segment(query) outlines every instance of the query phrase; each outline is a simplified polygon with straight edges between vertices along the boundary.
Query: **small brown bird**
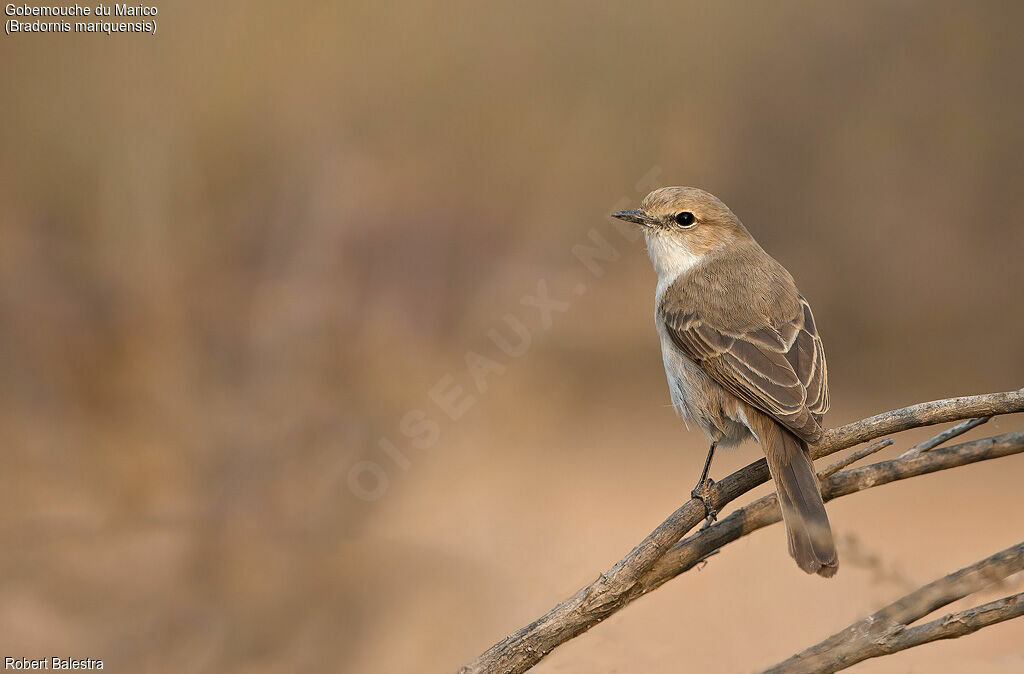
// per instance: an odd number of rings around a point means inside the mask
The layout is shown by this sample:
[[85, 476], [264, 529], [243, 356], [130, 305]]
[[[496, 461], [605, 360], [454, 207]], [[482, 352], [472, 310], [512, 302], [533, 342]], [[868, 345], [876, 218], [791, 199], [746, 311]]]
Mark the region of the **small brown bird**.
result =
[[790, 273], [760, 247], [737, 217], [715, 196], [694, 187], [666, 187], [647, 194], [640, 209], [616, 212], [614, 217], [640, 225], [645, 235], [649, 254], [657, 274], [656, 320], [672, 402], [679, 414], [701, 426], [711, 443], [702, 476], [691, 495], [704, 501], [709, 523], [717, 516], [708, 499], [712, 483], [708, 476], [716, 445], [731, 446], [753, 436], [763, 448], [776, 488], [788, 534], [789, 551], [802, 570], [829, 578], [837, 572], [838, 562], [832, 534], [807, 446], [818, 443], [823, 432], [820, 423], [829, 406], [826, 365], [823, 347], [808, 303], [800, 294]]

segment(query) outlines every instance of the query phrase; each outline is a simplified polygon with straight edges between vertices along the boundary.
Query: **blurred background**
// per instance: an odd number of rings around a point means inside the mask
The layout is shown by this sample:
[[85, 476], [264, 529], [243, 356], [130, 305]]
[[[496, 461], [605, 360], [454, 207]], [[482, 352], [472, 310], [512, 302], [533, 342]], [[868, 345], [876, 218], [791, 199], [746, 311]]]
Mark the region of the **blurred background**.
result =
[[[727, 202], [767, 250], [789, 268], [814, 307], [829, 358], [833, 426], [923, 400], [1020, 388], [1024, 383], [1024, 164], [1023, 5], [1013, 2], [708, 3], [466, 2], [288, 2], [159, 3], [157, 35], [15, 34], [0, 39], [0, 656], [102, 658], [108, 670], [130, 672], [445, 672], [456, 667], [595, 578], [687, 498], [704, 459], [705, 440], [672, 415], [652, 318], [655, 277], [640, 242], [626, 238], [606, 215], [662, 185], [700, 185]], [[751, 671], [787, 657], [923, 583], [1020, 541], [1024, 458], [1013, 457], [871, 490], [830, 504], [844, 568], [830, 583], [800, 574], [787, 555], [781, 526], [757, 532], [553, 653], [537, 672]], [[969, 637], [862, 664], [863, 672], [1006, 672], [1024, 669], [1024, 623], [1010, 621]], [[750, 443], [716, 457], [715, 478], [758, 458], [758, 447]], [[998, 419], [969, 438], [1023, 427], [1020, 416]], [[930, 433], [900, 436], [891, 455]]]

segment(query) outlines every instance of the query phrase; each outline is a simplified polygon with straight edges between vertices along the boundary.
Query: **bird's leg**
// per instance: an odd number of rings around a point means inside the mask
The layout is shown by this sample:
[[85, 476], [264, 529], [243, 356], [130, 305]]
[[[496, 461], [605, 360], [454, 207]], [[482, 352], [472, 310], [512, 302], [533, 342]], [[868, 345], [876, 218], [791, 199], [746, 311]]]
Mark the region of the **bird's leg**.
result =
[[706, 512], [706, 518], [705, 523], [702, 528], [708, 528], [717, 518], [717, 510], [711, 505], [712, 486], [714, 485], [714, 481], [708, 477], [716, 446], [718, 441], [712, 441], [700, 479], [696, 486], [691, 492], [691, 497], [700, 499], [704, 505]]

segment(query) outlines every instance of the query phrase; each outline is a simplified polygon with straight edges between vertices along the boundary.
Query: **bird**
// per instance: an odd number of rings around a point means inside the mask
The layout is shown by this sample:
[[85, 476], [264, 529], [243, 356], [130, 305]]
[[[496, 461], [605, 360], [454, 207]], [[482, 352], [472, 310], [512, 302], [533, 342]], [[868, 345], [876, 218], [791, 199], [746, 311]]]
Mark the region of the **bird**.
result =
[[728, 447], [753, 438], [764, 451], [786, 526], [789, 552], [803, 572], [831, 578], [838, 570], [838, 556], [809, 450], [823, 435], [822, 419], [830, 406], [824, 348], [808, 301], [801, 295], [791, 274], [758, 244], [736, 215], [716, 196], [694, 187], [662, 187], [645, 196], [640, 208], [615, 212], [612, 217], [635, 224], [642, 230], [651, 262], [658, 277], [655, 299], [655, 318], [672, 405], [684, 420], [699, 425], [711, 443], [702, 474], [690, 496], [703, 500], [708, 527], [717, 515], [710, 501], [713, 484], [709, 474], [716, 447]]

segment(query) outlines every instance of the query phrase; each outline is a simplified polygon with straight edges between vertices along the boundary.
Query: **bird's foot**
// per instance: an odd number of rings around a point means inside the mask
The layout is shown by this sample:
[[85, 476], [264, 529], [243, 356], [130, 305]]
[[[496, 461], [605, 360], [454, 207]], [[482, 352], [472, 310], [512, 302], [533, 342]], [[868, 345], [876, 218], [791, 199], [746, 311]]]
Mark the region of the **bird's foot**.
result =
[[717, 511], [713, 506], [711, 500], [713, 493], [714, 480], [708, 478], [696, 486], [691, 492], [691, 498], [700, 499], [705, 507], [706, 515], [705, 522], [701, 529], [710, 527], [713, 522], [717, 520]]

